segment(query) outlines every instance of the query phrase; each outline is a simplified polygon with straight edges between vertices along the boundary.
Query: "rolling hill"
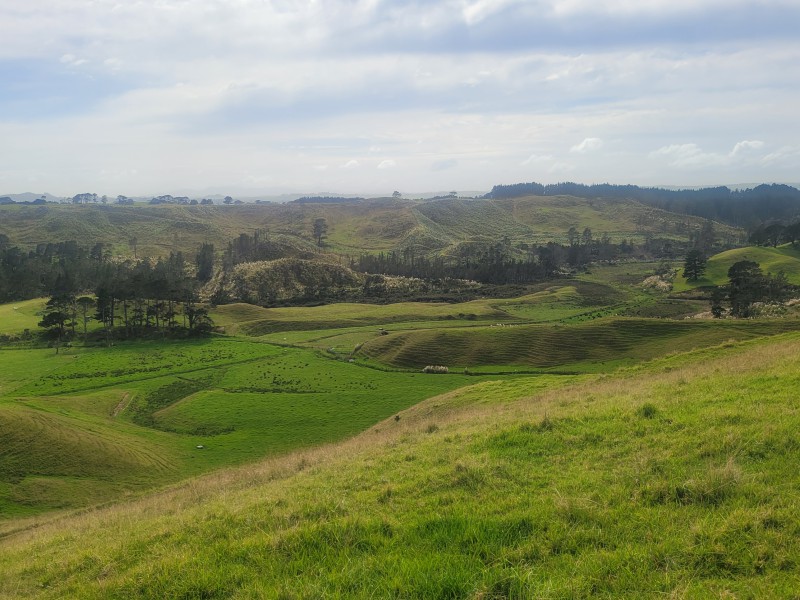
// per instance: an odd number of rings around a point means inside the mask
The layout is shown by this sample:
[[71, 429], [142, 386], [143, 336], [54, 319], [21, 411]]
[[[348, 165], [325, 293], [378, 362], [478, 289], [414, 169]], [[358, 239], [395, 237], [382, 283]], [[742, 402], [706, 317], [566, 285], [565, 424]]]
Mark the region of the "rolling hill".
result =
[[709, 258], [704, 276], [695, 282], [687, 282], [682, 276], [681, 271], [675, 279], [675, 291], [678, 292], [703, 286], [718, 285], [725, 285], [728, 281], [728, 270], [735, 263], [741, 261], [752, 261], [759, 264], [763, 272], [775, 274], [782, 272], [786, 275], [789, 282], [796, 285], [800, 285], [800, 248], [795, 248], [790, 243], [776, 248], [751, 246], [729, 250], [715, 255]]
[[365, 358], [396, 367], [421, 368], [427, 365], [444, 365], [458, 369], [490, 367], [577, 372], [607, 370], [611, 367], [647, 360], [662, 355], [666, 347], [675, 352], [710, 346], [729, 340], [740, 340], [800, 329], [800, 321], [794, 320], [751, 323], [696, 321], [670, 321], [662, 319], [631, 319], [607, 318], [571, 326], [500, 324], [494, 327], [477, 329], [420, 330], [394, 333], [366, 342], [360, 352]]
[[0, 540], [0, 597], [26, 598], [412, 597], [416, 598], [609, 597], [794, 597], [800, 585], [797, 491], [800, 479], [795, 466], [800, 422], [795, 392], [800, 371], [800, 337], [793, 334], [676, 355], [609, 376], [596, 376], [566, 385], [540, 376], [485, 382], [431, 399], [377, 425], [352, 440], [193, 480], [147, 497], [57, 519], [15, 523]]
[[[327, 251], [352, 256], [365, 252], [390, 251], [412, 246], [424, 253], [451, 253], [463, 243], [498, 240], [506, 236], [512, 243], [565, 242], [569, 227], [592, 229], [595, 238], [606, 234], [614, 241], [629, 239], [640, 242], [649, 236], [685, 240], [702, 226], [702, 219], [667, 212], [633, 201], [530, 196], [522, 198], [495, 200], [477, 200], [448, 198], [431, 201], [379, 199], [340, 203], [302, 203], [217, 206], [136, 205], [132, 206], [76, 205], [0, 206], [0, 233], [7, 235], [12, 243], [30, 249], [41, 243], [74, 240], [89, 246], [99, 242], [110, 244], [115, 255], [132, 256], [135, 244], [138, 256], [164, 256], [173, 251], [182, 251], [192, 256], [203, 242], [214, 243], [219, 250], [241, 233], [252, 233], [256, 229], [268, 230], [272, 238], [292, 249], [295, 255], [318, 252], [311, 235], [314, 219], [325, 218], [328, 224]], [[742, 230], [716, 224], [717, 233], [724, 239], [735, 240], [742, 236]]]

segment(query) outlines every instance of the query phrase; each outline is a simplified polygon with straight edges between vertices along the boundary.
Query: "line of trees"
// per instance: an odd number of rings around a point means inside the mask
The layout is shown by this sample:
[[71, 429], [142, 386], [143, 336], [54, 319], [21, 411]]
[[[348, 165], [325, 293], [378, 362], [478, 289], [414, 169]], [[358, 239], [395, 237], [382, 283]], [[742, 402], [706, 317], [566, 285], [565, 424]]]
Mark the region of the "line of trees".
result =
[[195, 334], [209, 333], [213, 325], [206, 309], [197, 303], [198, 280], [190, 274], [182, 253], [173, 253], [166, 259], [108, 264], [97, 272], [97, 280], [90, 294], [80, 294], [87, 288], [78, 288], [69, 277], [60, 279], [47, 303], [39, 325], [49, 331], [52, 338], [58, 342], [75, 337], [80, 329], [85, 337], [88, 333], [87, 324], [94, 319], [101, 325], [102, 334], [108, 342], [114, 337], [132, 338], [144, 336], [155, 332], [164, 333], [182, 330]]

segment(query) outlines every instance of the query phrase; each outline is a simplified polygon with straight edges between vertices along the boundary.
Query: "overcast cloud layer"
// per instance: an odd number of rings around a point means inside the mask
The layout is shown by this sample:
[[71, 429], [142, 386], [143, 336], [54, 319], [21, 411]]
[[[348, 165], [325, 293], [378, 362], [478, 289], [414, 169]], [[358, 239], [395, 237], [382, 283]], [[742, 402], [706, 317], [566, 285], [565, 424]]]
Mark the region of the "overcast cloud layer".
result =
[[0, 192], [32, 191], [68, 195], [86, 191], [111, 194], [332, 192], [372, 194], [424, 190], [487, 190], [497, 183], [566, 181], [682, 185], [800, 180], [800, 120], [796, 114], [800, 91], [800, 4], [795, 0], [448, 0], [436, 2], [384, 0], [129, 0], [0, 0]]

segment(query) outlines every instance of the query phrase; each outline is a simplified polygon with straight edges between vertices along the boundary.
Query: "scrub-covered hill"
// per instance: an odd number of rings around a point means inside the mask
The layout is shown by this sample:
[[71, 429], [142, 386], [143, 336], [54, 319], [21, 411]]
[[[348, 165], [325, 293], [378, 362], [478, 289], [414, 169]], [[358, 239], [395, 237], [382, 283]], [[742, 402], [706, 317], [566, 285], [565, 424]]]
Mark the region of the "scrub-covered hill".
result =
[[[702, 219], [656, 209], [632, 200], [582, 199], [565, 196], [551, 197], [528, 197], [499, 200], [447, 198], [428, 201], [394, 199], [375, 199], [336, 203], [247, 204], [227, 206], [137, 205], [0, 205], [0, 234], [7, 235], [11, 244], [30, 249], [43, 243], [73, 240], [90, 247], [97, 243], [109, 244], [114, 255], [163, 256], [178, 250], [193, 256], [203, 242], [214, 243], [219, 251], [238, 234], [264, 230], [292, 256], [305, 257], [318, 251], [313, 234], [315, 220], [324, 219], [327, 227], [324, 250], [342, 255], [356, 256], [362, 252], [373, 253], [413, 247], [422, 253], [449, 254], [465, 243], [495, 241], [507, 237], [512, 243], [539, 244], [549, 241], [566, 242], [568, 230], [573, 227], [580, 232], [589, 227], [598, 240], [605, 233], [615, 243], [627, 238], [639, 242], [650, 236], [686, 241], [702, 228]], [[742, 236], [743, 231], [716, 223], [718, 239], [735, 240]]]

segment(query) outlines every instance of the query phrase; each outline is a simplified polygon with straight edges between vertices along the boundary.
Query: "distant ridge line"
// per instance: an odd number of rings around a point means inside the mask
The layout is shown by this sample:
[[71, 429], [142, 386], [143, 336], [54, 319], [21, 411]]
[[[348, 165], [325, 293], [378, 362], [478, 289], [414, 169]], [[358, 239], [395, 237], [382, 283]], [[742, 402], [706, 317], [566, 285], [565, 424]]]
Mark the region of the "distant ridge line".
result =
[[750, 227], [769, 221], [797, 220], [800, 215], [800, 190], [787, 184], [761, 184], [749, 189], [733, 190], [725, 186], [696, 189], [667, 189], [655, 187], [647, 188], [633, 185], [595, 184], [590, 185], [568, 182], [546, 185], [534, 182], [505, 185], [496, 185], [483, 198], [492, 199], [506, 199], [530, 195], [543, 196], [567, 195], [581, 198], [632, 199], [660, 209], [726, 222], [737, 226]]

